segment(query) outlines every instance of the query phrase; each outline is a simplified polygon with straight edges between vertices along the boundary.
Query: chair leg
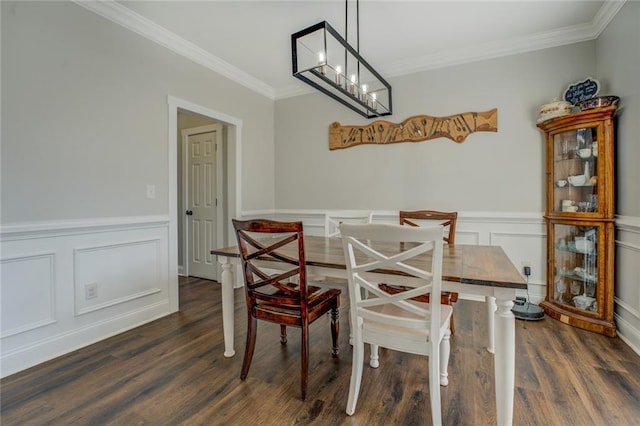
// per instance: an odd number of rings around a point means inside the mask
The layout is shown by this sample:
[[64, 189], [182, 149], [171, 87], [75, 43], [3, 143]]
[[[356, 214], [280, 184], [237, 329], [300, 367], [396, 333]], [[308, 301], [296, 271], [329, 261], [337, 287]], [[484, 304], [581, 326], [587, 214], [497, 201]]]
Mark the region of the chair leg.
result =
[[287, 342], [287, 336], [286, 325], [282, 324], [280, 326], [281, 332], [280, 341], [282, 345], [285, 345]]
[[452, 314], [450, 318], [450, 333], [451, 335], [455, 334], [455, 328], [454, 319], [454, 315]]
[[[429, 386], [431, 407], [432, 421], [432, 425], [442, 425], [441, 403], [440, 392], [440, 384], [438, 379], [439, 361], [439, 350], [435, 350], [431, 349], [431, 354], [428, 358], [429, 370]], [[430, 344], [437, 345], [436, 341]]]
[[354, 415], [360, 388], [363, 370], [364, 356], [364, 345], [361, 336], [359, 340], [355, 335], [354, 337], [352, 365], [352, 370], [350, 382], [350, 386], [346, 411], [347, 415]]
[[308, 355], [309, 351], [308, 330], [308, 323], [302, 323], [301, 332], [302, 337], [301, 354], [301, 389], [302, 401], [306, 400], [306, 394], [308, 378]]
[[257, 331], [257, 321], [255, 317], [249, 315], [248, 319], [247, 336], [243, 364], [240, 379], [245, 380], [247, 376], [251, 363], [255, 347]]
[[370, 361], [369, 363], [372, 368], [378, 368], [379, 366], [379, 357], [378, 352], [379, 346], [371, 343], [370, 348], [371, 353], [370, 356]]
[[338, 357], [339, 353], [338, 336], [339, 338], [339, 313], [337, 305], [332, 307], [330, 312], [331, 314], [331, 324], [332, 346], [333, 344], [332, 351], [332, 357]]
[[450, 354], [450, 336], [451, 334], [449, 330], [447, 330], [440, 344], [440, 359], [439, 357], [440, 364], [440, 386], [448, 386], [448, 366]]

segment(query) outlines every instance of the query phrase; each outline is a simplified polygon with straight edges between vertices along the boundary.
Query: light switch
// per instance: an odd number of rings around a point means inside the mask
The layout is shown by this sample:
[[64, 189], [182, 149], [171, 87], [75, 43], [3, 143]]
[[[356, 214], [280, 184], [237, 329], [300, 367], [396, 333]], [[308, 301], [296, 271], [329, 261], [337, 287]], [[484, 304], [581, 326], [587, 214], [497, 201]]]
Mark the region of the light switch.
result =
[[156, 195], [156, 189], [155, 185], [148, 184], [146, 190], [146, 192], [147, 198], [152, 199], [154, 199]]

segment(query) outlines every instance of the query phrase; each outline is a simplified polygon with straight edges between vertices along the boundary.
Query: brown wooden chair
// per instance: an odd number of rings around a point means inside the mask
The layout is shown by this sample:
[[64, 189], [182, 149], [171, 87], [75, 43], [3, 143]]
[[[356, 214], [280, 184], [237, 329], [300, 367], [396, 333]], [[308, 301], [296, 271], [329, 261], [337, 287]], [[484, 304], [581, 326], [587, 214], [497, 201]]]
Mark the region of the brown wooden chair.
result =
[[[241, 376], [241, 381], [246, 379], [254, 353], [257, 331], [257, 319], [280, 324], [281, 330], [281, 343], [286, 344], [286, 326], [300, 327], [302, 336], [301, 355], [301, 386], [302, 400], [306, 398], [308, 375], [308, 355], [309, 351], [308, 326], [327, 312], [331, 312], [332, 356], [338, 357], [338, 341], [339, 325], [338, 312], [341, 291], [337, 289], [322, 289], [312, 286], [307, 286], [303, 231], [302, 222], [280, 222], [268, 220], [259, 220], [243, 221], [233, 220], [239, 248], [244, 279], [248, 321], [247, 336]], [[290, 269], [284, 272], [268, 268], [264, 261], [274, 261], [290, 265]], [[295, 277], [295, 283], [290, 281]]]
[[[399, 211], [399, 221], [400, 225], [419, 226], [427, 222], [437, 222], [449, 230], [444, 237], [444, 241], [451, 245], [455, 244], [455, 236], [457, 217], [457, 212], [445, 212], [430, 210], [421, 210], [417, 211]], [[441, 303], [447, 305], [451, 305], [458, 300], [458, 292], [453, 292], [443, 291], [441, 294]], [[393, 294], [406, 290], [406, 288], [384, 284], [380, 284], [380, 288], [389, 293]], [[429, 303], [429, 293], [416, 298], [415, 300]], [[454, 319], [452, 314], [450, 324], [451, 334], [455, 333]]]

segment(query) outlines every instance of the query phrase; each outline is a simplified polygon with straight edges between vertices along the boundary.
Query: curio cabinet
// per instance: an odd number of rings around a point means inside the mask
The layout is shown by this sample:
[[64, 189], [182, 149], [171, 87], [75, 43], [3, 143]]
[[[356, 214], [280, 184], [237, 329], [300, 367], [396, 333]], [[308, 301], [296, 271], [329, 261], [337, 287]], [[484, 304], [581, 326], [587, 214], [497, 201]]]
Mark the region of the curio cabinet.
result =
[[617, 106], [611, 106], [578, 112], [544, 121], [536, 125], [545, 133], [546, 153], [546, 186], [547, 190], [545, 218], [547, 226], [547, 290], [545, 299], [540, 305], [547, 315], [571, 325], [610, 336], [615, 336], [615, 325], [613, 321], [614, 267], [614, 117]]

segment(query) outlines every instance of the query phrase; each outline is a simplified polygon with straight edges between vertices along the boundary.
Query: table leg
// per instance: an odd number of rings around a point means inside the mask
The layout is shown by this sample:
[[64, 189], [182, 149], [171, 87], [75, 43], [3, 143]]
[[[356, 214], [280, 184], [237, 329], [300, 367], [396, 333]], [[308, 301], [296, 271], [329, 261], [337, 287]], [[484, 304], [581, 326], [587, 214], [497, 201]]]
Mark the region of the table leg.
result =
[[224, 355], [226, 357], [232, 357], [235, 355], [234, 344], [234, 279], [232, 270], [233, 264], [230, 262], [228, 257], [219, 256], [219, 260], [222, 268], [221, 279], [222, 303], [223, 328], [225, 348]]
[[515, 296], [512, 292], [506, 291], [501, 294], [496, 294], [497, 302], [497, 309], [495, 313], [495, 334], [496, 332], [494, 361], [496, 396], [497, 424], [500, 426], [507, 425], [511, 425], [513, 421], [513, 412], [515, 376], [515, 318], [511, 310], [513, 306], [513, 300]]
[[487, 350], [491, 353], [495, 353], [495, 325], [494, 316], [497, 309], [495, 297], [485, 296], [485, 304], [487, 311], [487, 321], [488, 343]]

